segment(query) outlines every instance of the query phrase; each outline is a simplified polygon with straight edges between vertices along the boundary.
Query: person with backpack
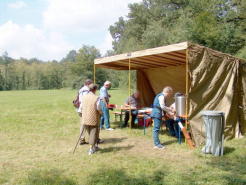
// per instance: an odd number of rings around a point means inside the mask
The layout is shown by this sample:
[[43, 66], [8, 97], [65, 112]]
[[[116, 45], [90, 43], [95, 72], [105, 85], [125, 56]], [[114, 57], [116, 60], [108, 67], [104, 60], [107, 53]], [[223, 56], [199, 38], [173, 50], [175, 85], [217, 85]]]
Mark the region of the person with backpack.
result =
[[[82, 120], [82, 106], [81, 102], [84, 95], [86, 95], [90, 92], [89, 85], [92, 84], [92, 80], [91, 79], [87, 79], [84, 84], [84, 85], [79, 91], [78, 95], [79, 103], [79, 107], [77, 111], [79, 115], [81, 120]], [[81, 122], [80, 129], [81, 136], [80, 141], [80, 145], [87, 144], [86, 140], [85, 139], [85, 129], [83, 123], [82, 125], [82, 121], [79, 122]]]
[[99, 148], [98, 148], [99, 128], [99, 116], [101, 112], [100, 105], [100, 101], [99, 96], [96, 95], [97, 85], [95, 84], [90, 84], [89, 86], [90, 92], [82, 97], [81, 107], [82, 115], [83, 115], [81, 121], [84, 127], [88, 133], [89, 137], [89, 143], [90, 147], [88, 153], [90, 155], [91, 155], [96, 152]]

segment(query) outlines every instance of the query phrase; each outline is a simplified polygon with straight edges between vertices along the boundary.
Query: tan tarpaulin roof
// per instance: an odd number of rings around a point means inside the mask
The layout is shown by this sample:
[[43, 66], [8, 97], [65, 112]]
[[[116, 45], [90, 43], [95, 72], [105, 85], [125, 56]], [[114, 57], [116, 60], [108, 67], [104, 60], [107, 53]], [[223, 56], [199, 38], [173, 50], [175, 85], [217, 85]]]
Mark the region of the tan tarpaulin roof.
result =
[[204, 128], [201, 116], [201, 111], [206, 110], [216, 110], [225, 112], [225, 121], [226, 119], [225, 134], [226, 138], [232, 138], [246, 133], [246, 61], [199, 45], [184, 42], [182, 43], [150, 49], [108, 57], [96, 59], [95, 63], [97, 67], [101, 67], [122, 70], [129, 70], [129, 59], [130, 57], [131, 69], [137, 70], [137, 87], [141, 93], [141, 103], [146, 106], [151, 106], [153, 101], [154, 96], [162, 90], [164, 86], [172, 86], [175, 92], [188, 93], [188, 115], [190, 119], [191, 130], [194, 141], [198, 145], [204, 140]]
[[184, 42], [180, 43], [166, 46], [149, 49], [138, 51], [107, 57], [95, 59], [95, 62], [96, 66], [101, 67], [114, 69], [119, 70], [128, 70], [129, 68], [129, 58], [131, 61], [131, 69], [134, 70], [165, 67], [170, 66], [176, 66], [185, 64], [186, 60], [186, 51], [188, 44], [187, 42]]

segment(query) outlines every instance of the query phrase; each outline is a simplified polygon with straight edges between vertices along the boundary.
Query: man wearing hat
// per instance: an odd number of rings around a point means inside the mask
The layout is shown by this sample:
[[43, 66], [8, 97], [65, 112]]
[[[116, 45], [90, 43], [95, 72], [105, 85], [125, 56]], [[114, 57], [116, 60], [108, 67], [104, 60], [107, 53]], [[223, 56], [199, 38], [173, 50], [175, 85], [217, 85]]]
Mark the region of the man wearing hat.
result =
[[110, 95], [108, 94], [108, 90], [111, 86], [111, 82], [109, 81], [107, 81], [105, 82], [103, 87], [101, 87], [100, 92], [100, 105], [102, 113], [100, 121], [100, 127], [101, 129], [104, 128], [104, 122], [105, 124], [105, 129], [109, 131], [111, 131], [114, 129], [110, 128], [110, 119], [108, 106], [109, 102]]

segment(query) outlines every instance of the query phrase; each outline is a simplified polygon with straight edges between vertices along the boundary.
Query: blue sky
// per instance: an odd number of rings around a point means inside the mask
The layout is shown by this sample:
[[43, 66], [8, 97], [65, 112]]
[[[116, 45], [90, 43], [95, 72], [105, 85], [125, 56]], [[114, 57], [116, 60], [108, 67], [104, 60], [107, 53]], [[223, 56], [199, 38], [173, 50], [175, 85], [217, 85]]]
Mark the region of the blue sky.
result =
[[22, 57], [31, 58], [35, 57], [44, 60], [59, 60], [67, 54], [72, 49], [79, 49], [83, 44], [88, 45], [94, 45], [103, 53], [112, 48], [112, 39], [108, 31], [108, 27], [118, 20], [119, 16], [126, 16], [128, 12], [128, 3], [140, 2], [142, 0], [0, 0], [0, 55], [6, 50], [11, 57], [18, 58]]
[[45, 9], [47, 6], [47, 2], [40, 0], [28, 0], [30, 1], [25, 0], [21, 1], [11, 0], [0, 0], [0, 9], [1, 7], [0, 16], [0, 24], [2, 24], [10, 20], [17, 23], [21, 25], [28, 24], [32, 24], [38, 27], [41, 23], [42, 17], [42, 13]]

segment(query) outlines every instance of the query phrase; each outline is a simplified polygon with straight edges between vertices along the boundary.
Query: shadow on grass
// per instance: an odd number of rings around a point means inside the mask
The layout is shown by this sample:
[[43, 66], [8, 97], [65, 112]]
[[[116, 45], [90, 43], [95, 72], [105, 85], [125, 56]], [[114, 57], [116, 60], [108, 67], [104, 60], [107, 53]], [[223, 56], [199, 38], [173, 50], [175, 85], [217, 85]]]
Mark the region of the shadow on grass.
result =
[[66, 176], [62, 173], [62, 171], [56, 169], [53, 169], [49, 170], [34, 170], [29, 173], [27, 179], [24, 180], [24, 184], [27, 185], [77, 185], [77, 182], [73, 179]]
[[111, 122], [112, 128], [122, 128], [123, 122], [119, 121], [113, 121]]
[[234, 149], [236, 148], [230, 147], [226, 147], [228, 146], [224, 147], [224, 155], [226, 155], [231, 153], [236, 150]]
[[100, 154], [101, 153], [116, 152], [124, 150], [128, 150], [134, 147], [133, 146], [134, 145], [129, 146], [122, 146], [110, 147], [102, 149], [99, 150]]
[[131, 176], [127, 174], [126, 173], [126, 172], [120, 169], [100, 169], [89, 177], [86, 184], [91, 185], [95, 185], [93, 184], [100, 185], [154, 185], [163, 185], [164, 183], [164, 179], [165, 175], [163, 171], [156, 171], [153, 176], [151, 176], [144, 174], [142, 176], [136, 177]]
[[[174, 140], [169, 140], [165, 142], [161, 143], [164, 145], [169, 145], [173, 143], [178, 143], [178, 140], [176, 139], [172, 139]], [[182, 140], [182, 142], [183, 142], [183, 141]]]
[[128, 138], [125, 137], [121, 137], [123, 138], [108, 138], [104, 139], [104, 143], [113, 143], [113, 144], [121, 142], [126, 139]]

